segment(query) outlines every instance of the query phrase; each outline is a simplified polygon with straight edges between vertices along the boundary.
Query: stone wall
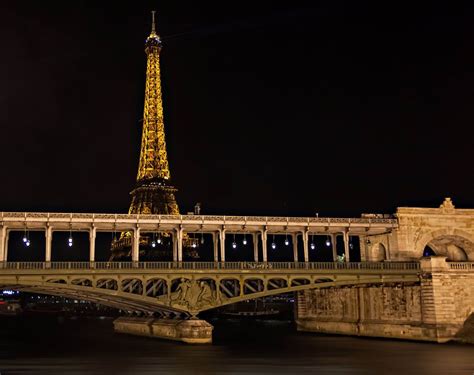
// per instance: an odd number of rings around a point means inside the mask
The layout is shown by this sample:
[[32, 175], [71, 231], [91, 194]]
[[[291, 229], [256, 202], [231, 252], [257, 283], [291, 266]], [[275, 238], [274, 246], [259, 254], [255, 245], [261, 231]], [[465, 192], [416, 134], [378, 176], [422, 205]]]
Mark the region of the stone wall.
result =
[[419, 283], [409, 285], [397, 284], [321, 289], [299, 292], [296, 304], [296, 320], [298, 329], [304, 331], [422, 340], [443, 342], [455, 339], [468, 342], [472, 340], [470, 326], [463, 329], [463, 325], [474, 312], [474, 270], [452, 270], [444, 257], [433, 257], [422, 260], [422, 272]]
[[300, 292], [297, 301], [297, 330], [368, 336], [425, 339], [421, 327], [421, 294], [419, 285], [402, 286], [394, 285], [346, 288], [333, 288]]

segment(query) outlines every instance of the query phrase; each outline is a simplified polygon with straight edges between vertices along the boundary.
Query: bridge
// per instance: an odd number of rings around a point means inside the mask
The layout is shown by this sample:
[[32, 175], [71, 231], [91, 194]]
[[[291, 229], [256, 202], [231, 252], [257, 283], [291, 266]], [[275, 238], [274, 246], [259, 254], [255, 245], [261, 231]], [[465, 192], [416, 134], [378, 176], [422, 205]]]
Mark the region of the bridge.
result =
[[[187, 325], [170, 330], [168, 321], [119, 321], [115, 327], [120, 331], [154, 336], [193, 339], [194, 335], [204, 335], [203, 342], [209, 342], [212, 328], [195, 318], [201, 312], [241, 301], [283, 293], [295, 292], [297, 296], [295, 307], [298, 329], [309, 331], [418, 339], [442, 342], [457, 338], [465, 323], [474, 317], [474, 209], [456, 209], [448, 197], [439, 208], [398, 208], [395, 215], [364, 215], [359, 218], [278, 217], [186, 215], [138, 215], [70, 213], [0, 212], [0, 287], [84, 299], [147, 316], [174, 317], [176, 321], [188, 321]], [[89, 260], [82, 262], [52, 262], [52, 236], [59, 231], [89, 233]], [[43, 231], [45, 235], [45, 262], [9, 262], [9, 235], [15, 232]], [[95, 240], [98, 232], [130, 232], [131, 261], [95, 262]], [[213, 262], [183, 262], [183, 240], [187, 234], [212, 234]], [[142, 238], [151, 234], [167, 235], [172, 243], [172, 256], [165, 262], [140, 262], [140, 246]], [[226, 262], [226, 247], [236, 234], [248, 238], [253, 247], [253, 261]], [[269, 257], [269, 236], [285, 236], [293, 248], [293, 259], [289, 262], [273, 262]], [[333, 262], [309, 262], [309, 254], [314, 236], [325, 236], [332, 250]], [[354, 238], [359, 241], [361, 262], [351, 262], [349, 249]], [[345, 257], [337, 257], [337, 238], [342, 238]], [[303, 247], [303, 259], [299, 260], [298, 249]]]
[[89, 261], [95, 261], [95, 245], [97, 232], [131, 232], [131, 260], [138, 263], [140, 255], [140, 240], [145, 234], [166, 235], [172, 237], [173, 249], [173, 261], [183, 261], [183, 240], [185, 233], [198, 235], [212, 234], [214, 249], [214, 262], [225, 261], [225, 245], [231, 235], [238, 234], [248, 238], [254, 248], [254, 261], [268, 261], [269, 236], [286, 236], [292, 241], [294, 261], [298, 261], [298, 243], [302, 244], [304, 261], [309, 262], [310, 236], [326, 236], [330, 241], [333, 256], [333, 260], [337, 260], [336, 243], [338, 236], [343, 239], [346, 262], [350, 260], [350, 237], [364, 237], [388, 234], [398, 226], [397, 219], [372, 217], [366, 218], [340, 218], [294, 217], [222, 216], [198, 215], [163, 215], [71, 213], [0, 212], [0, 262], [8, 260], [9, 234], [13, 231], [41, 231], [45, 233], [45, 262], [51, 261], [53, 232], [88, 232], [90, 240], [90, 252]]
[[319, 288], [337, 287], [351, 285], [410, 283], [419, 281], [419, 263], [386, 263], [366, 262], [362, 263], [266, 262], [85, 262], [9, 262], [0, 264], [0, 287], [32, 292], [63, 296], [91, 301], [128, 311], [137, 311], [150, 315], [156, 313], [167, 316], [196, 316], [199, 312], [245, 300], [283, 293]]

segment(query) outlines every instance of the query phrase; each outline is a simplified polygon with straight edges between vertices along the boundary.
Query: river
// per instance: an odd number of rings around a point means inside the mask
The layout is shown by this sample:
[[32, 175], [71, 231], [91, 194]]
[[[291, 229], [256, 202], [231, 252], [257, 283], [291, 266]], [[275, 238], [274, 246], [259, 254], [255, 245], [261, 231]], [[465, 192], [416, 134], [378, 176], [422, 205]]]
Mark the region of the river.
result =
[[297, 332], [291, 321], [255, 321], [221, 320], [211, 321], [215, 326], [213, 345], [194, 346], [163, 340], [131, 336], [115, 333], [112, 329], [112, 319], [88, 318], [26, 317], [0, 317], [0, 375], [17, 374], [240, 374], [418, 374], [451, 374], [474, 375], [474, 346], [455, 344], [442, 344], [313, 334]]

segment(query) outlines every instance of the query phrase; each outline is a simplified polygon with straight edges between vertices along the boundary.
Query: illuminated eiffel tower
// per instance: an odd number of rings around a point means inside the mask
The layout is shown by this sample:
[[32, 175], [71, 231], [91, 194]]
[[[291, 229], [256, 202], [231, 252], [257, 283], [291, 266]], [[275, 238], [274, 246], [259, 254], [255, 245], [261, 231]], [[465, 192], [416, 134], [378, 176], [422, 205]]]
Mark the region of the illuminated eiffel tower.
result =
[[[136, 184], [135, 188], [130, 192], [131, 198], [131, 203], [128, 214], [155, 214], [180, 215], [175, 196], [177, 190], [171, 183], [169, 166], [166, 149], [160, 74], [160, 55], [162, 44], [159, 36], [156, 31], [155, 18], [155, 12], [152, 11], [152, 30], [145, 43], [145, 52], [147, 56], [147, 64], [142, 137], [140, 158]], [[112, 242], [112, 253], [111, 260], [130, 256], [132, 240], [132, 234], [128, 232], [122, 232], [118, 240], [114, 238]], [[156, 245], [152, 249], [150, 236], [145, 236], [140, 239], [140, 250], [148, 255], [152, 253], [161, 253], [162, 256], [171, 251], [155, 249]], [[190, 248], [194, 240], [187, 236], [185, 236], [183, 246]]]

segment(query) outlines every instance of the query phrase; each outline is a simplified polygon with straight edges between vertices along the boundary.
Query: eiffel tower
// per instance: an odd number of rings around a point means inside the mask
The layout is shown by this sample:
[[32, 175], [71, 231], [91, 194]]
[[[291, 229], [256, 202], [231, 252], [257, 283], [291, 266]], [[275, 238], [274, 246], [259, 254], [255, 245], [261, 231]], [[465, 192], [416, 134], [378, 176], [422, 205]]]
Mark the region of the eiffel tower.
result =
[[[162, 44], [159, 36], [156, 31], [155, 18], [155, 11], [152, 11], [152, 30], [145, 43], [145, 51], [147, 58], [147, 64], [141, 150], [137, 178], [135, 188], [130, 192], [131, 198], [131, 203], [128, 214], [157, 214], [176, 215], [180, 214], [175, 195], [177, 189], [172, 185], [166, 149], [160, 76], [160, 55]], [[112, 254], [111, 259], [118, 259], [130, 256], [132, 237], [131, 232], [122, 232], [118, 240], [114, 237], [111, 248]], [[140, 238], [140, 250], [145, 256], [154, 254], [164, 258], [172, 249], [157, 249], [155, 243], [152, 249], [150, 236], [145, 236]], [[186, 235], [183, 245], [188, 248], [196, 247], [193, 240]], [[197, 257], [196, 251], [192, 251], [190, 256]]]

